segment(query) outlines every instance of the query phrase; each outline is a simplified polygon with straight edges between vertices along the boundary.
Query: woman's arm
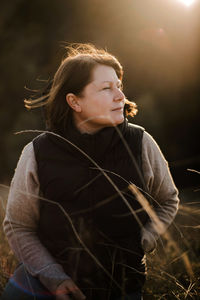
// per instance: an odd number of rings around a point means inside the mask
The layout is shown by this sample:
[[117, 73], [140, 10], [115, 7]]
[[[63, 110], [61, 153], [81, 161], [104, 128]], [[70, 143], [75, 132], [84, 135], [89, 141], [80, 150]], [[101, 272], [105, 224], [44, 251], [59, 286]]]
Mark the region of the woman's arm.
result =
[[61, 265], [57, 264], [55, 260], [41, 243], [37, 235], [37, 226], [40, 215], [39, 204], [40, 201], [39, 196], [39, 183], [37, 175], [37, 166], [34, 155], [33, 144], [29, 143], [24, 149], [17, 165], [14, 176], [12, 180], [7, 203], [6, 216], [4, 222], [4, 230], [7, 236], [11, 248], [20, 262], [23, 262], [27, 269], [33, 276], [37, 276], [47, 289], [48, 288], [51, 292], [55, 292], [58, 286], [64, 281], [69, 278], [65, 273]]
[[153, 199], [154, 210], [159, 219], [162, 223], [162, 231], [158, 230], [155, 224], [152, 220], [147, 223], [142, 230], [142, 244], [145, 251], [148, 252], [152, 250], [156, 245], [156, 240], [158, 239], [159, 235], [163, 233], [172, 222], [177, 212], [178, 208], [179, 200], [178, 195], [178, 191], [174, 183], [169, 170], [168, 164], [161, 152], [159, 147], [151, 136], [145, 131], [143, 136], [142, 151], [142, 159], [144, 179], [149, 193]]

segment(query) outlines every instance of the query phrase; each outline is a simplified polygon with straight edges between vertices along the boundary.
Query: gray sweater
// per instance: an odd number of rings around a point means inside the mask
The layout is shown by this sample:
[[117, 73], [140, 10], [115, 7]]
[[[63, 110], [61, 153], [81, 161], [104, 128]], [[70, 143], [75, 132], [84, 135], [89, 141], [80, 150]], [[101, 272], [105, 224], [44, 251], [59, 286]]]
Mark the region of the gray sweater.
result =
[[[23, 262], [29, 272], [34, 276], [38, 277], [47, 289], [53, 292], [61, 282], [68, 278], [63, 269], [56, 261], [42, 244], [38, 238], [37, 233], [37, 229], [40, 216], [40, 201], [42, 201], [40, 190], [40, 186], [37, 174], [37, 165], [32, 142], [25, 146], [19, 159], [11, 185], [9, 193], [5, 219], [4, 222], [4, 229], [8, 239], [11, 248], [14, 252], [20, 262]], [[179, 200], [178, 197], [178, 192], [175, 186], [168, 167], [167, 163], [154, 139], [146, 132], [144, 132], [142, 143], [142, 165], [145, 183], [151, 196], [157, 204], [154, 210], [157, 216], [162, 223], [162, 230], [157, 230], [156, 225], [153, 221], [149, 221], [142, 230], [142, 245], [145, 252], [151, 251], [156, 245], [156, 241], [161, 233], [162, 234], [172, 222], [177, 212]]]

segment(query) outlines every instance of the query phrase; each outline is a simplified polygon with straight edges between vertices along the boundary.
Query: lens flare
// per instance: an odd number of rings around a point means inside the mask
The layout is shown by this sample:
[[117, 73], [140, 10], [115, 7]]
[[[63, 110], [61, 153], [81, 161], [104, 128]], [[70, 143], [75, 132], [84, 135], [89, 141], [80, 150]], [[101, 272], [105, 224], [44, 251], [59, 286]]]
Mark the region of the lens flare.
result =
[[187, 6], [189, 6], [193, 4], [195, 0], [178, 0]]

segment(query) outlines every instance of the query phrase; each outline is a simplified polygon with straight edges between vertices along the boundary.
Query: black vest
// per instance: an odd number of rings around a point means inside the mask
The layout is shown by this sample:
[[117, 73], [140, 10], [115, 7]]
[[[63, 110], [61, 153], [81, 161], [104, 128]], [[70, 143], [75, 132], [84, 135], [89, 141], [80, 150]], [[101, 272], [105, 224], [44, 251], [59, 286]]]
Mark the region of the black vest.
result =
[[[145, 189], [143, 180], [141, 156], [142, 138], [144, 129], [138, 126], [130, 124], [126, 121], [115, 128], [113, 127], [105, 128], [93, 135], [81, 134], [71, 122], [65, 134], [66, 141], [59, 137], [49, 133], [42, 134], [33, 140], [34, 149], [38, 168], [38, 174], [43, 197], [51, 201], [41, 200], [40, 215], [38, 234], [42, 242], [59, 263], [61, 263], [68, 274], [77, 280], [81, 277], [88, 280], [96, 274], [99, 267], [84, 249], [85, 246], [96, 255], [98, 259], [107, 269], [111, 270], [108, 253], [113, 253], [113, 249], [127, 249], [137, 254], [131, 256], [123, 251], [117, 254], [118, 260], [122, 260], [141, 272], [144, 271], [142, 260], [143, 252], [140, 246], [140, 226], [119, 194], [118, 189], [129, 204], [130, 204], [142, 224], [146, 223], [148, 217], [128, 188], [129, 183], [133, 183], [141, 189]], [[137, 277], [135, 285], [126, 289], [135, 289], [142, 284], [143, 276], [135, 272], [132, 278]], [[100, 276], [102, 281], [106, 276], [104, 271]], [[98, 285], [96, 278], [93, 284]], [[116, 280], [121, 281], [116, 274]], [[84, 242], [80, 242], [79, 237]]]

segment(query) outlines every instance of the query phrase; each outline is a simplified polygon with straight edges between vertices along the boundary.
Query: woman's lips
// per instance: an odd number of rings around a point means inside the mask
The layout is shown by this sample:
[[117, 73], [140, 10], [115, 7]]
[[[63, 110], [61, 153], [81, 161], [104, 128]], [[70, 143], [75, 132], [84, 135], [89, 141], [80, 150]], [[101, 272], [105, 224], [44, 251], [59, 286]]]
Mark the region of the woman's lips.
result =
[[116, 108], [111, 111], [114, 111], [123, 110], [123, 107], [118, 107], [120, 108]]

